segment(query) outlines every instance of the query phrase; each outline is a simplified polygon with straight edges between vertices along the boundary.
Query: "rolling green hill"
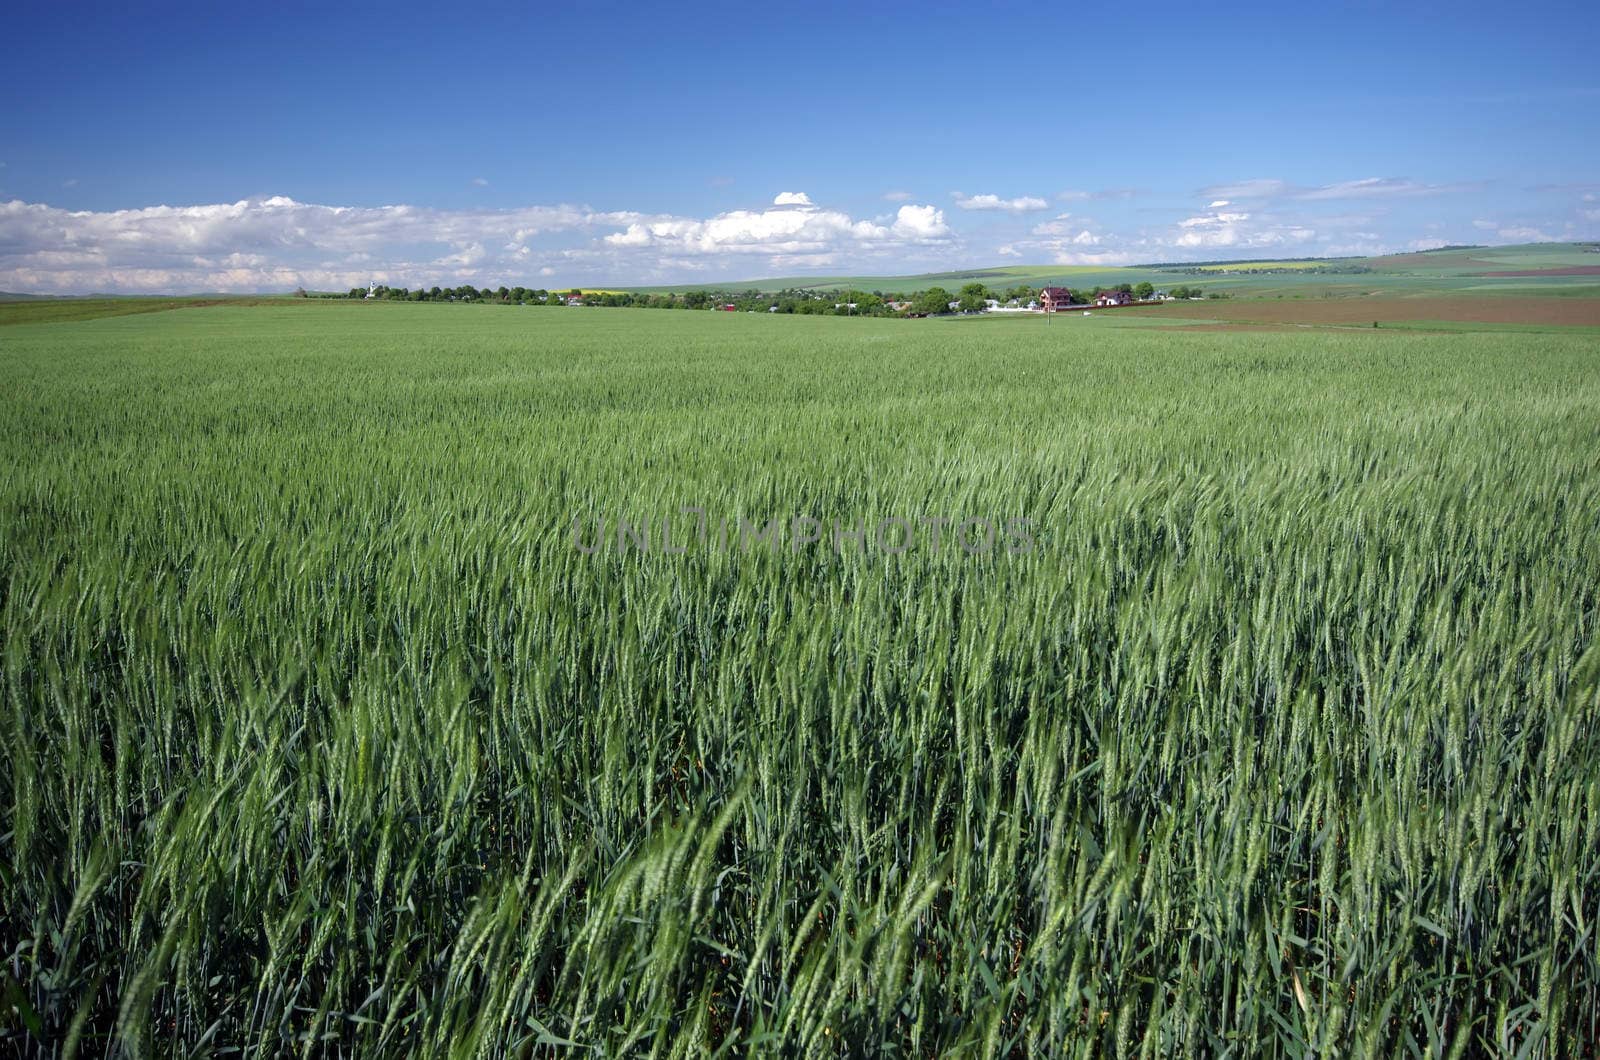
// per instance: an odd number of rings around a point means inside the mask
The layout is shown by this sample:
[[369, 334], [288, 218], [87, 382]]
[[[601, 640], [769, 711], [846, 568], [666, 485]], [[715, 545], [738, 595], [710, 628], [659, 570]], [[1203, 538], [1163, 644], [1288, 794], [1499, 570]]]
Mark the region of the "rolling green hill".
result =
[[1143, 280], [1158, 283], [1173, 283], [1171, 276], [1155, 269], [1134, 267], [1036, 265], [1032, 266], [1005, 266], [957, 271], [893, 276], [795, 276], [717, 283], [651, 287], [617, 288], [621, 290], [669, 293], [712, 288], [734, 290], [834, 290], [848, 288], [878, 291], [891, 294], [925, 290], [937, 285], [953, 291], [968, 283], [981, 282], [992, 288], [1025, 285], [1035, 287], [1054, 285], [1073, 287], [1106, 286]]
[[[779, 291], [856, 289], [903, 295], [937, 286], [953, 291], [970, 282], [981, 282], [992, 288], [1056, 285], [1078, 288], [1148, 281], [1160, 288], [1182, 283], [1240, 295], [1335, 297], [1372, 293], [1524, 292], [1535, 287], [1545, 293], [1600, 295], [1600, 244], [1529, 244], [1516, 246], [1452, 248], [1390, 256], [1287, 260], [1280, 258], [1186, 264], [1137, 265], [1124, 267], [1045, 265], [1000, 266], [948, 272], [884, 276], [795, 276], [687, 285], [617, 288], [639, 292], [667, 293], [706, 289]], [[1585, 275], [1574, 270], [1591, 268], [1598, 271]], [[1532, 275], [1496, 275], [1492, 273], [1528, 273]]]

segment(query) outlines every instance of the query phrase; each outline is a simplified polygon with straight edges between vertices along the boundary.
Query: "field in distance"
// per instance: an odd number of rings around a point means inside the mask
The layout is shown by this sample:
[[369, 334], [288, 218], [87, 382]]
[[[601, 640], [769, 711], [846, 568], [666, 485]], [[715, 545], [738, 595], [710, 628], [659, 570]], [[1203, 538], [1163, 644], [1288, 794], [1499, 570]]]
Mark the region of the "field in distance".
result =
[[[1287, 294], [1305, 297], [1357, 296], [1376, 290], [1388, 293], [1513, 293], [1544, 287], [1558, 292], [1600, 297], [1600, 244], [1532, 244], [1518, 246], [1461, 248], [1382, 257], [1251, 261], [1119, 267], [1087, 266], [1011, 266], [906, 276], [798, 276], [702, 285], [734, 290], [823, 290], [852, 289], [904, 294], [938, 285], [954, 292], [967, 283], [980, 282], [992, 287], [1057, 285], [1077, 289], [1148, 281], [1158, 288], [1200, 284], [1207, 290], [1246, 296]], [[629, 288], [636, 291], [670, 292], [694, 289], [690, 286]]]
[[23, 1031], [97, 1055], [156, 1047], [423, 1055], [854, 1054], [868, 1041], [901, 1055], [1464, 1054], [1578, 1055], [1599, 1037], [1600, 619], [1600, 350], [1590, 334], [1437, 334], [1369, 329], [1249, 333], [1117, 324], [1118, 318], [919, 321], [654, 311], [300, 302], [302, 308], [225, 306], [0, 328], [0, 803], [0, 925], [8, 1043]]
[[[714, 292], [726, 295], [752, 291], [826, 294], [848, 289], [906, 295], [938, 286], [954, 293], [968, 283], [982, 283], [998, 295], [1018, 286], [1064, 285], [1080, 292], [1148, 281], [1156, 289], [1199, 287], [1210, 305], [1226, 300], [1217, 310], [1162, 306], [1163, 316], [1183, 319], [1214, 318], [1218, 322], [1282, 322], [1322, 324], [1368, 321], [1538, 324], [1600, 327], [1600, 244], [1535, 244], [1526, 246], [1461, 248], [1373, 258], [1241, 261], [1123, 268], [1019, 266], [911, 276], [795, 277], [659, 288], [587, 287], [584, 294]], [[326, 302], [323, 298], [297, 299], [286, 296], [234, 296], [43, 298], [0, 293], [0, 325], [73, 320], [219, 305], [301, 305]], [[1246, 302], [1304, 303], [1304, 308], [1251, 309]], [[1362, 301], [1361, 309], [1322, 303]], [[1552, 299], [1571, 300], [1563, 307]]]

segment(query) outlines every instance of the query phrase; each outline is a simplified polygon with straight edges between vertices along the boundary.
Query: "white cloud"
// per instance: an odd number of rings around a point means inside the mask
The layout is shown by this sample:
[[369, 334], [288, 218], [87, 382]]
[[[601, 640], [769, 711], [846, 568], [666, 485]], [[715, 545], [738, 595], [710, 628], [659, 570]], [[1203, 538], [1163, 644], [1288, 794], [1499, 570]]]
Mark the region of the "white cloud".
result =
[[1049, 205], [1047, 201], [1039, 197], [1025, 196], [1009, 199], [1003, 199], [993, 194], [983, 194], [964, 197], [961, 193], [952, 193], [956, 204], [962, 210], [989, 211], [1001, 211], [1015, 213], [1029, 212], [1047, 209]]
[[509, 247], [524, 247], [536, 236], [626, 225], [638, 215], [598, 213], [576, 206], [536, 206], [505, 210], [439, 210], [417, 206], [345, 207], [308, 204], [280, 196], [232, 203], [106, 211], [72, 211], [21, 201], [0, 202], [0, 288], [46, 293], [276, 290], [302, 285], [335, 290], [368, 281], [410, 285], [485, 279], [484, 272], [516, 266], [526, 257]]
[[1586, 209], [1580, 209], [1580, 213], [1586, 220], [1593, 221], [1600, 221], [1600, 208]]
[[900, 207], [890, 231], [902, 239], [912, 241], [930, 241], [943, 239], [951, 235], [942, 211], [930, 205], [916, 205], [908, 204]]
[[906, 202], [913, 198], [912, 193], [902, 190], [892, 190], [885, 193], [882, 197], [885, 200], [891, 202]]
[[768, 267], [775, 271], [798, 269], [825, 269], [835, 267], [839, 260], [838, 255], [829, 253], [776, 257], [769, 260]]
[[1128, 264], [1140, 259], [1132, 244], [1143, 245], [1143, 240], [1132, 241], [1116, 239], [1098, 230], [1092, 221], [1082, 219], [1072, 222], [1070, 214], [1062, 214], [1055, 220], [1037, 225], [1031, 230], [1033, 238], [1015, 240], [1000, 249], [1005, 256], [1068, 265]]
[[1378, 256], [1392, 252], [1393, 247], [1385, 243], [1376, 235], [1369, 233], [1359, 233], [1360, 238], [1350, 241], [1329, 243], [1317, 248], [1317, 255], [1333, 257]]
[[645, 246], [651, 244], [651, 233], [643, 224], [629, 224], [624, 232], [611, 234], [604, 237], [605, 242], [614, 246]]
[[1053, 263], [1063, 265], [1094, 266], [1119, 266], [1133, 264], [1135, 260], [1134, 256], [1125, 251], [1087, 252], [1061, 251], [1054, 256]]
[[631, 221], [623, 231], [605, 236], [602, 241], [608, 247], [622, 249], [652, 248], [675, 256], [661, 259], [663, 264], [691, 261], [696, 257], [726, 255], [765, 254], [781, 268], [820, 267], [836, 259], [841, 248], [869, 249], [942, 243], [952, 236], [942, 211], [931, 205], [903, 204], [889, 223], [854, 219], [842, 211], [807, 204], [775, 206], [762, 211], [732, 211], [704, 219], [664, 216]]
[[1263, 248], [1305, 244], [1316, 238], [1315, 230], [1300, 224], [1253, 218], [1253, 213], [1246, 211], [1219, 211], [1190, 217], [1178, 223], [1178, 231], [1169, 243], [1176, 248]]
[[[1294, 185], [1280, 179], [1256, 179], [1202, 188], [1199, 193], [1202, 197], [1225, 201], [1226, 206], [1237, 200], [1286, 199], [1306, 201], [1324, 201], [1430, 195], [1468, 189], [1474, 184], [1425, 184], [1404, 178], [1386, 177], [1373, 177], [1309, 187]], [[1210, 208], [1218, 208], [1214, 201]]]
[[489, 181], [483, 177], [475, 177], [471, 182], [476, 186], [481, 187], [485, 187], [489, 185]]
[[1228, 184], [1215, 185], [1202, 189], [1200, 193], [1204, 197], [1226, 200], [1270, 198], [1282, 196], [1291, 190], [1286, 181], [1272, 179], [1254, 179]]
[[[1430, 234], [1440, 242], [1462, 242], [1463, 221], [1435, 231], [1420, 223], [1408, 234], [1386, 228], [1383, 203], [1358, 203], [1347, 209], [1230, 194], [1204, 198], [1207, 207], [1118, 230], [1076, 213], [1041, 213], [1045, 199], [958, 195], [956, 206], [988, 211], [983, 252], [965, 243], [948, 216], [956, 207], [898, 201], [879, 216], [856, 216], [792, 191], [777, 195], [771, 205], [700, 216], [592, 209], [582, 204], [446, 210], [408, 205], [353, 207], [301, 203], [282, 196], [229, 203], [106, 211], [71, 211], [36, 203], [0, 202], [0, 289], [49, 293], [291, 290], [296, 286], [343, 291], [371, 280], [398, 286], [519, 283], [542, 275], [581, 285], [740, 279], [818, 269], [885, 274], [970, 266], [975, 253], [998, 253], [1002, 259], [1096, 265], [1290, 254], [1374, 253], [1404, 248], [1404, 235]], [[1507, 242], [1549, 240], [1561, 222], [1537, 217], [1504, 222], [1480, 221], [1477, 230]], [[1600, 210], [1573, 201], [1563, 213], [1582, 230], [1600, 220]]]
[[1220, 212], [1213, 214], [1191, 217], [1178, 223], [1181, 228], [1191, 228], [1235, 223], [1247, 220], [1252, 216], [1247, 212]]
[[667, 216], [629, 224], [625, 231], [604, 237], [604, 243], [614, 247], [659, 247], [686, 254], [752, 253], [798, 255], [824, 252], [840, 241], [879, 241], [889, 237], [889, 229], [869, 221], [856, 221], [840, 211], [819, 209], [807, 203], [792, 205], [794, 193], [785, 193], [777, 198], [787, 203], [761, 211], [735, 210], [704, 219]]
[[1067, 215], [1033, 226], [1029, 237], [1006, 242], [1004, 256], [1057, 264], [1101, 266], [1276, 256], [1306, 257], [1339, 254], [1374, 254], [1392, 251], [1396, 246], [1384, 244], [1369, 213], [1342, 213], [1324, 217], [1297, 216], [1292, 212], [1237, 208], [1230, 199], [1227, 207], [1214, 207], [1168, 223], [1120, 231], [1110, 230], [1090, 220]]
[[483, 264], [487, 258], [486, 250], [481, 243], [472, 243], [453, 254], [443, 256], [435, 260], [434, 264], [448, 269], [471, 268]]
[[[1319, 201], [1346, 196], [1367, 200], [1379, 195], [1411, 193], [1390, 183], [1352, 182], [1347, 185], [1328, 185], [1303, 206], [1291, 198], [1309, 189], [1295, 189], [1281, 181], [1255, 181], [1214, 189], [1203, 201], [1208, 206], [1164, 220], [1117, 230], [1068, 213], [1031, 226], [1028, 236], [1006, 240], [1003, 257], [1032, 261], [1095, 266], [1163, 262], [1382, 254], [1405, 249], [1404, 236], [1428, 232], [1427, 247], [1464, 242], [1458, 223], [1432, 230], [1422, 221], [1409, 233], [1392, 230], [1387, 203], [1361, 202], [1343, 209]], [[1513, 230], [1493, 221], [1479, 225], [1506, 240], [1550, 238], [1551, 226]]]
[[1491, 231], [1499, 228], [1499, 223], [1492, 220], [1480, 219], [1476, 219], [1472, 221], [1473, 226], [1481, 230]]
[[1068, 190], [1058, 193], [1056, 198], [1061, 201], [1068, 202], [1094, 200], [1129, 199], [1141, 193], [1136, 188], [1110, 188], [1095, 191], [1075, 190]]
[[1433, 189], [1412, 181], [1393, 178], [1367, 178], [1358, 180], [1341, 182], [1300, 191], [1294, 197], [1305, 200], [1328, 200], [1378, 197], [1427, 193]]
[[1092, 226], [1094, 222], [1083, 218], [1074, 220], [1072, 214], [1064, 213], [1057, 216], [1054, 220], [1040, 223], [1031, 229], [1032, 235], [1052, 237], [1076, 237], [1072, 240], [1081, 244], [1088, 241], [1089, 233], [1085, 225]]

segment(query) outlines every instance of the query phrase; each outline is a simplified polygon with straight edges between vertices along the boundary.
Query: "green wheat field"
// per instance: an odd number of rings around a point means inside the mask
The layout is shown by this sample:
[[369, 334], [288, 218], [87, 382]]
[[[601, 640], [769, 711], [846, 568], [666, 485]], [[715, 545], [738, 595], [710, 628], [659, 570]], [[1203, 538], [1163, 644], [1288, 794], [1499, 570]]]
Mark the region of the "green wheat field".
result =
[[[190, 309], [0, 328], [0, 992], [0, 1046], [55, 1056], [1587, 1056], [1600, 1036], [1600, 348], [1591, 335], [1334, 330], [1260, 333], [638, 311], [290, 304]], [[679, 552], [595, 528], [660, 518], [702, 509], [711, 531]], [[924, 531], [942, 522], [1026, 520], [1029, 536], [974, 549]], [[780, 534], [717, 540], [717, 528], [772, 521]], [[830, 527], [812, 544], [788, 532], [793, 516]], [[873, 528], [898, 518], [914, 532], [883, 544]]]

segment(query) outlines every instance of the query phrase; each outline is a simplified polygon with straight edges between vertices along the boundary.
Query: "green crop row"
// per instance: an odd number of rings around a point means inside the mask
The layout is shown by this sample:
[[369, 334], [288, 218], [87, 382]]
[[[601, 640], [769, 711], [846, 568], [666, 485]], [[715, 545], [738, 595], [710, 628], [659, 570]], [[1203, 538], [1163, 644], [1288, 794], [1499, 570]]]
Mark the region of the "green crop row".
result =
[[[744, 1056], [1584, 1055], [1600, 1037], [1600, 353], [1590, 337], [1339, 332], [1246, 334], [624, 312], [501, 313], [351, 306], [301, 313], [222, 308], [5, 329], [0, 352], [0, 1038], [51, 1055]], [[573, 521], [691, 509], [730, 519], [1026, 518], [1030, 550], [575, 549]]]

